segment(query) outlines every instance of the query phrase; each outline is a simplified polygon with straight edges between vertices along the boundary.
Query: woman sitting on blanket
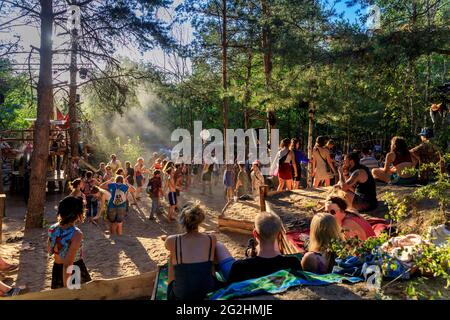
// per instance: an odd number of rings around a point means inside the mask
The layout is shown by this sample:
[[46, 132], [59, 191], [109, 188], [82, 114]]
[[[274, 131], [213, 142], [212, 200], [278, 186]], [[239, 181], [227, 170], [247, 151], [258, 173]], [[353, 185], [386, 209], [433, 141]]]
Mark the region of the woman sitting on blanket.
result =
[[279, 242], [282, 230], [282, 222], [279, 216], [273, 213], [265, 212], [260, 212], [255, 219], [255, 223], [254, 238], [258, 241], [257, 252], [257, 256], [241, 260], [237, 260], [231, 256], [231, 254], [223, 244], [218, 243], [216, 247], [216, 255], [220, 272], [228, 283], [238, 282], [250, 279], [253, 279], [269, 275], [280, 270], [292, 269], [297, 270], [301, 270], [300, 262], [296, 257], [290, 256], [283, 256], [280, 251], [279, 246]]
[[346, 201], [343, 197], [332, 195], [327, 198], [325, 205], [325, 210], [329, 213], [333, 214], [339, 226], [342, 230], [346, 239], [356, 237], [363, 241], [370, 237], [374, 237], [376, 236], [370, 224], [361, 216], [358, 213], [346, 211], [348, 206]]
[[198, 204], [187, 204], [182, 209], [179, 222], [186, 232], [182, 234], [174, 235], [168, 237], [165, 242], [166, 249], [170, 252], [168, 278], [168, 284], [167, 295], [169, 300], [201, 300], [205, 298], [207, 293], [215, 291], [219, 288], [218, 282], [214, 276], [214, 272], [213, 265], [216, 245], [217, 241], [215, 236], [199, 232], [199, 225], [205, 220], [205, 214]]
[[331, 273], [334, 263], [334, 255], [329, 253], [328, 250], [330, 247], [332, 240], [339, 240], [343, 238], [340, 228], [334, 216], [328, 213], [318, 213], [312, 218], [310, 229], [309, 251], [303, 256], [301, 263], [303, 270], [319, 274]]

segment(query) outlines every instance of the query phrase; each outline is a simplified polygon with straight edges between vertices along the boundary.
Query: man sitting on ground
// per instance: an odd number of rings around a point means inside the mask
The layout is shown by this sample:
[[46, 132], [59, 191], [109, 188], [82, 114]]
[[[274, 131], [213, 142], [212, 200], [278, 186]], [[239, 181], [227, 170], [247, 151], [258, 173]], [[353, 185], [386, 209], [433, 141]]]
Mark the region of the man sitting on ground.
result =
[[378, 161], [372, 156], [370, 151], [369, 148], [366, 147], [362, 149], [362, 157], [360, 161], [360, 164], [367, 167], [371, 170], [379, 167]]
[[342, 189], [346, 194], [346, 199], [353, 209], [360, 211], [369, 211], [375, 209], [377, 206], [376, 183], [369, 169], [365, 166], [360, 164], [359, 159], [359, 154], [354, 152], [353, 152], [346, 155], [344, 159], [344, 165], [339, 170], [340, 182], [334, 187]]
[[[419, 165], [432, 163], [436, 164], [440, 163], [441, 159], [441, 154], [439, 148], [433, 143], [429, 139], [433, 138], [434, 134], [432, 128], [423, 128], [419, 134], [422, 142], [417, 146], [410, 150], [411, 153], [419, 159]], [[434, 179], [434, 174], [433, 169], [429, 168], [420, 172], [419, 177], [421, 182], [425, 184]]]
[[282, 223], [280, 217], [272, 213], [262, 212], [255, 217], [255, 229], [253, 233], [258, 243], [257, 252], [258, 256], [242, 260], [237, 260], [232, 257], [230, 253], [224, 245], [220, 243], [216, 243], [216, 257], [219, 262], [219, 269], [229, 284], [230, 283], [237, 282], [269, 275], [280, 270], [289, 269], [301, 270], [300, 260], [295, 257], [281, 255], [279, 248], [279, 239], [281, 235], [282, 227]]

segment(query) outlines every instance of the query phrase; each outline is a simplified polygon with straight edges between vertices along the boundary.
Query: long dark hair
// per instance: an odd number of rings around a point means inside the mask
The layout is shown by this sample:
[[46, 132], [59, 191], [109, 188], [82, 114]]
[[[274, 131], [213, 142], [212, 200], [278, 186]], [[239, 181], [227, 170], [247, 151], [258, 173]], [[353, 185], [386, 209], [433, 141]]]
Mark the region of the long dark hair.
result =
[[315, 147], [321, 147], [323, 148], [327, 142], [327, 138], [324, 136], [318, 136], [316, 139]]
[[291, 138], [291, 147], [293, 150], [297, 150], [297, 144], [301, 143], [299, 142], [301, 141], [297, 138], [293, 138], [292, 140]]
[[82, 220], [84, 211], [83, 204], [83, 200], [78, 197], [68, 196], [59, 202], [58, 209], [58, 216], [60, 225], [66, 225], [74, 222], [78, 220], [78, 219]]
[[392, 138], [391, 143], [391, 151], [400, 156], [405, 156], [409, 155], [409, 149], [406, 141], [403, 137], [397, 136], [396, 136]]

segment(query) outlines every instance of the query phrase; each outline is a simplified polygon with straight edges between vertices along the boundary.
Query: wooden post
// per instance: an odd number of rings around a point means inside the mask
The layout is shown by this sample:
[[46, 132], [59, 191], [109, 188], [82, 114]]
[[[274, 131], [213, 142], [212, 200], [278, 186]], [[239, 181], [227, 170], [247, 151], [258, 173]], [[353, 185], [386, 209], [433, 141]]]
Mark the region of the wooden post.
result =
[[5, 215], [6, 199], [6, 195], [4, 194], [0, 194], [0, 243], [2, 243], [2, 226], [3, 218]]
[[259, 187], [259, 191], [260, 205], [260, 210], [261, 212], [265, 212], [266, 210], [265, 198], [267, 194], [268, 187], [267, 185], [263, 185]]

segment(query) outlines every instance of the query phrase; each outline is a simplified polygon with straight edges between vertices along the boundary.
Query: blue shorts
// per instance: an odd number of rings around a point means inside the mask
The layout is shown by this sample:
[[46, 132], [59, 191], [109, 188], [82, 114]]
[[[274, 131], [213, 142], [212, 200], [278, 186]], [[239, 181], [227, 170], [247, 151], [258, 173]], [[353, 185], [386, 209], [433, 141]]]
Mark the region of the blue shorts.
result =
[[169, 204], [172, 206], [177, 204], [177, 197], [176, 192], [169, 192], [168, 194]]
[[236, 260], [236, 259], [232, 257], [229, 257], [219, 263], [219, 272], [221, 273], [225, 280], [228, 280], [232, 266]]
[[142, 187], [143, 186], [144, 178], [142, 175], [138, 175], [140, 176], [136, 176], [136, 182], [138, 187]]

